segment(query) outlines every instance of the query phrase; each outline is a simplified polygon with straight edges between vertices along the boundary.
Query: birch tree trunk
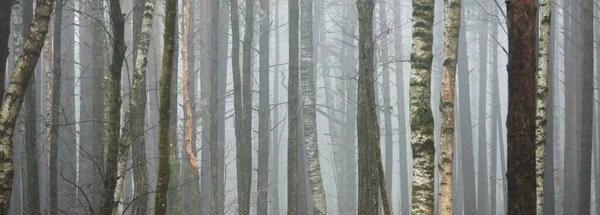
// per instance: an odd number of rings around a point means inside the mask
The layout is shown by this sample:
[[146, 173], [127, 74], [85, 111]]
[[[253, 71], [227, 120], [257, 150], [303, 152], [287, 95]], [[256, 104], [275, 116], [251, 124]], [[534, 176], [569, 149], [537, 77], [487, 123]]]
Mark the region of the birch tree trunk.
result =
[[38, 59], [48, 30], [48, 26], [52, 10], [53, 0], [36, 0], [35, 17], [29, 29], [28, 37], [23, 50], [23, 54], [19, 58], [12, 74], [10, 82], [7, 89], [7, 93], [0, 109], [0, 163], [3, 167], [0, 171], [0, 213], [8, 214], [10, 202], [12, 186], [13, 169], [12, 158], [13, 160], [12, 150], [13, 146], [12, 137], [17, 116], [22, 105], [25, 92], [33, 74]]
[[507, 123], [508, 129], [508, 167], [507, 171], [508, 187], [508, 209], [507, 214], [535, 214], [535, 145], [530, 143], [535, 142], [535, 85], [536, 63], [535, 49], [536, 3], [531, 0], [512, 0], [506, 4], [511, 7], [508, 12], [509, 50], [508, 72], [509, 94], [509, 99]]
[[270, 129], [269, 84], [269, 43], [270, 9], [269, 0], [260, 0], [260, 25], [259, 48], [259, 55], [260, 59], [259, 64], [259, 111], [258, 152], [257, 193], [257, 214], [268, 214], [268, 204], [269, 200], [268, 195], [269, 179], [268, 175], [269, 163], [269, 147]]
[[167, 195], [170, 177], [170, 167], [169, 163], [170, 145], [169, 135], [171, 131], [169, 124], [170, 116], [171, 82], [173, 65], [175, 48], [175, 26], [177, 22], [176, 18], [177, 10], [177, 0], [167, 0], [165, 12], [166, 13], [165, 20], [164, 45], [162, 63], [162, 70], [160, 80], [160, 99], [159, 112], [160, 116], [159, 121], [159, 143], [158, 148], [159, 158], [158, 175], [156, 189], [155, 212], [156, 215], [161, 215], [166, 214], [167, 202]]
[[411, 57], [411, 73], [412, 75], [410, 83], [410, 117], [412, 137], [411, 143], [413, 154], [413, 177], [412, 200], [412, 214], [433, 214], [434, 202], [434, 160], [435, 150], [433, 137], [434, 127], [434, 122], [430, 102], [431, 69], [432, 63], [432, 48], [433, 36], [432, 32], [433, 26], [434, 0], [413, 0], [413, 43]]
[[287, 193], [287, 215], [298, 215], [298, 167], [299, 133], [298, 123], [299, 117], [299, 109], [298, 111], [299, 100], [298, 96], [299, 92], [299, 25], [299, 7], [298, 0], [288, 0], [289, 49], [288, 92], [288, 149], [287, 154], [288, 158], [287, 163], [287, 176], [288, 180]]
[[594, 2], [591, 0], [580, 0], [580, 7], [582, 11], [581, 22], [583, 45], [581, 49], [582, 61], [581, 69], [583, 79], [581, 87], [582, 92], [581, 127], [581, 138], [580, 142], [581, 164], [579, 170], [579, 192], [580, 200], [578, 206], [581, 214], [590, 214], [592, 166], [592, 147], [593, 127], [594, 87]]
[[449, 0], [445, 2], [444, 37], [444, 60], [440, 107], [441, 115], [440, 157], [439, 161], [440, 165], [439, 169], [440, 173], [439, 203], [439, 214], [444, 215], [449, 215], [453, 214], [453, 177], [454, 173], [453, 168], [454, 151], [455, 129], [455, 113], [454, 109], [456, 77], [459, 32], [461, 24], [460, 22], [461, 10], [461, 0]]
[[315, 214], [327, 214], [327, 206], [326, 197], [324, 192], [323, 181], [321, 174], [321, 169], [319, 159], [319, 152], [317, 142], [316, 105], [316, 100], [313, 60], [313, 0], [301, 0], [301, 21], [300, 28], [301, 46], [300, 67], [302, 90], [302, 107], [304, 126], [304, 141], [305, 141], [308, 164], [308, 176], [311, 188], [314, 211]]
[[550, 20], [551, 0], [543, 0], [541, 10], [541, 21], [539, 37], [539, 51], [538, 68], [536, 86], [536, 157], [536, 211], [539, 215], [543, 214], [544, 176], [545, 147], [547, 139], [547, 116], [548, 84], [549, 52], [550, 26], [551, 18]]

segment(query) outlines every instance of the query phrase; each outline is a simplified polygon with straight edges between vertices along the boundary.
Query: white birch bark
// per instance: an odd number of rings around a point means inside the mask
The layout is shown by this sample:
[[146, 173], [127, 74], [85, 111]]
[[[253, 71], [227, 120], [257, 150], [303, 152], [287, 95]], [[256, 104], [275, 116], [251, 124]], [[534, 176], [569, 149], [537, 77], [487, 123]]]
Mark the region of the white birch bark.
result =
[[410, 102], [410, 126], [412, 134], [411, 143], [413, 154], [412, 214], [433, 214], [434, 194], [434, 156], [435, 152], [434, 139], [434, 121], [432, 113], [430, 101], [431, 70], [433, 55], [432, 55], [434, 0], [413, 0], [413, 18], [412, 22], [413, 30], [413, 41], [411, 59]]
[[550, 29], [550, 21], [551, 0], [542, 0], [541, 19], [539, 42], [539, 54], [536, 93], [536, 156], [536, 213], [539, 215], [543, 214], [543, 206], [544, 168], [546, 137], [547, 114], [548, 82], [549, 51]]
[[313, 4], [312, 0], [301, 0], [301, 14], [300, 35], [301, 39], [300, 50], [300, 68], [302, 96], [302, 106], [304, 125], [304, 132], [308, 165], [308, 176], [312, 193], [314, 214], [327, 214], [326, 198], [323, 183], [319, 159], [319, 152], [317, 142], [316, 106], [315, 85], [313, 66], [313, 16]]

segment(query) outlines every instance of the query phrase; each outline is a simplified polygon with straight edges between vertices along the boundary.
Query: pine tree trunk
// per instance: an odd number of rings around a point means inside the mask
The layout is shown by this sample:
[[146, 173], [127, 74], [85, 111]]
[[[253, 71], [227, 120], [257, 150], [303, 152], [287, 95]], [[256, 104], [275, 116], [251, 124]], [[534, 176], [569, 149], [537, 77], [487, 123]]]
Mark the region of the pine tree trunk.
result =
[[287, 215], [298, 215], [298, 169], [299, 131], [298, 124], [299, 116], [299, 97], [298, 99], [299, 91], [299, 26], [299, 7], [298, 0], [289, 0], [288, 3], [289, 47], [288, 94], [288, 149], [287, 154], [288, 158], [287, 163], [287, 176], [288, 180], [287, 193]]
[[169, 160], [171, 143], [170, 142], [170, 136], [171, 129], [169, 123], [171, 111], [170, 110], [170, 106], [172, 82], [173, 67], [175, 48], [176, 43], [175, 38], [176, 31], [175, 30], [177, 10], [177, 0], [166, 0], [165, 19], [164, 45], [162, 63], [162, 70], [160, 78], [160, 99], [159, 112], [160, 116], [159, 121], [159, 137], [158, 158], [159, 162], [158, 169], [158, 175], [156, 187], [155, 214], [160, 215], [166, 214], [167, 204], [167, 194], [169, 186], [170, 177], [170, 171], [178, 171], [170, 169]]
[[103, 208], [100, 212], [100, 214], [112, 213], [119, 204], [115, 201], [120, 199], [120, 193], [115, 193], [118, 179], [124, 177], [124, 171], [120, 176], [117, 171], [119, 156], [119, 148], [123, 147], [119, 142], [120, 135], [121, 105], [121, 71], [125, 57], [126, 47], [124, 37], [124, 26], [125, 20], [121, 8], [119, 0], [110, 0], [110, 15], [113, 33], [112, 42], [113, 51], [112, 56], [112, 62], [110, 66], [108, 85], [108, 92], [107, 96], [108, 104], [108, 113], [105, 117], [105, 125], [106, 132], [105, 141], [107, 149], [106, 172], [104, 178], [104, 193]]
[[218, 135], [219, 122], [218, 115], [218, 106], [220, 98], [218, 92], [219, 71], [218, 68], [218, 28], [220, 0], [212, 0], [211, 5], [211, 41], [210, 45], [211, 63], [211, 73], [210, 77], [211, 87], [210, 103], [209, 107], [210, 117], [210, 182], [210, 194], [209, 196], [211, 200], [210, 209], [210, 214], [215, 215], [219, 214], [218, 190], [219, 184], [219, 168], [218, 170], [219, 161], [218, 150], [223, 143], [219, 142]]
[[22, 105], [25, 92], [33, 74], [38, 59], [48, 30], [48, 26], [52, 9], [53, 0], [38, 0], [36, 3], [37, 7], [35, 11], [36, 15], [28, 31], [28, 37], [23, 50], [23, 54], [19, 58], [7, 89], [8, 89], [0, 110], [0, 141], [1, 148], [0, 152], [0, 162], [3, 167], [0, 173], [0, 208], [0, 213], [8, 214], [10, 202], [13, 178], [13, 166], [12, 161], [13, 157], [12, 150], [13, 146], [12, 137], [17, 116]]
[[578, 193], [580, 197], [579, 206], [580, 214], [590, 214], [592, 166], [592, 158], [593, 112], [594, 102], [592, 98], [594, 97], [594, 21], [594, 4], [592, 0], [581, 0], [580, 4], [582, 12], [581, 15], [581, 22], [583, 45], [580, 52], [582, 57], [581, 72], [583, 79], [581, 86], [582, 93], [581, 124], [580, 150], [581, 154], [581, 164], [579, 170], [579, 189]]
[[414, 162], [413, 165], [412, 214], [434, 214], [434, 160], [435, 150], [433, 136], [434, 129], [433, 128], [434, 121], [431, 108], [430, 99], [431, 70], [432, 62], [433, 20], [434, 0], [413, 0], [413, 44], [411, 56], [411, 71], [412, 77], [410, 83], [410, 115], [412, 138], [411, 142]]
[[269, 60], [270, 10], [269, 0], [261, 0], [260, 3], [260, 25], [259, 48], [259, 85], [259, 105], [258, 112], [259, 118], [258, 141], [258, 153], [257, 192], [257, 214], [268, 214], [268, 192], [269, 182], [268, 178], [269, 158], [269, 136], [270, 127], [269, 86], [269, 67], [270, 69]]
[[319, 159], [319, 152], [317, 144], [316, 106], [315, 84], [313, 67], [313, 16], [313, 0], [301, 0], [301, 25], [300, 35], [301, 39], [300, 50], [300, 66], [302, 95], [302, 107], [304, 127], [304, 142], [306, 149], [306, 154], [308, 167], [308, 176], [312, 193], [312, 201], [315, 214], [327, 214], [327, 207], [323, 184]]
[[545, 172], [544, 174], [545, 147], [547, 139], [547, 128], [552, 129], [547, 126], [548, 83], [549, 55], [550, 25], [551, 19], [550, 21], [551, 0], [543, 0], [542, 3], [541, 20], [539, 39], [539, 51], [538, 68], [536, 86], [536, 169], [536, 210], [537, 214], [543, 214], [544, 178]]
[[439, 161], [440, 165], [439, 169], [440, 173], [440, 191], [438, 203], [439, 214], [444, 215], [449, 215], [453, 214], [453, 177], [454, 173], [453, 169], [455, 130], [455, 113], [454, 109], [456, 78], [457, 61], [459, 33], [460, 28], [461, 4], [461, 0], [452, 0], [446, 2], [445, 9], [444, 30], [445, 34], [444, 47], [444, 60], [440, 107], [441, 115], [440, 157]]
[[509, 94], [508, 116], [507, 120], [508, 132], [508, 167], [507, 171], [508, 187], [508, 209], [507, 214], [535, 214], [535, 145], [529, 143], [535, 142], [535, 89], [536, 59], [535, 45], [536, 5], [535, 1], [529, 0], [518, 1], [512, 0], [506, 5], [511, 7], [508, 13], [509, 51], [508, 72]]
[[[479, 44], [479, 89], [478, 87], [479, 92], [478, 105], [479, 109], [478, 120], [478, 153], [477, 190], [477, 214], [488, 214], [489, 212], [488, 203], [489, 192], [488, 179], [488, 168], [487, 127], [487, 80], [488, 48], [488, 21], [486, 20], [479, 20], [479, 30], [478, 34]], [[482, 19], [485, 17], [485, 13], [484, 9], [479, 9], [479, 17]]]

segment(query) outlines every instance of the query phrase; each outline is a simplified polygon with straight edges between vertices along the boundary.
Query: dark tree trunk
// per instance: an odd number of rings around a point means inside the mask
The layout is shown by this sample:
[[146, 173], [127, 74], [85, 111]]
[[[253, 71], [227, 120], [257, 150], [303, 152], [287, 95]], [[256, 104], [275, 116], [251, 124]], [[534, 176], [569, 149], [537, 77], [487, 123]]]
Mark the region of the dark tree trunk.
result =
[[270, 113], [269, 100], [269, 61], [270, 9], [269, 0], [260, 0], [260, 6], [261, 16], [259, 43], [259, 53], [260, 57], [259, 66], [259, 104], [258, 113], [259, 117], [258, 140], [258, 151], [257, 196], [257, 214], [268, 214], [268, 192], [269, 182], [268, 178], [269, 148]]
[[289, 45], [288, 96], [288, 149], [287, 154], [288, 158], [287, 163], [288, 167], [287, 172], [288, 183], [287, 190], [287, 215], [295, 215], [299, 214], [298, 199], [299, 188], [298, 183], [298, 165], [299, 161], [298, 157], [299, 143], [299, 125], [298, 121], [300, 116], [298, 107], [299, 101], [298, 95], [299, 93], [299, 7], [298, 0], [289, 0], [288, 10], [289, 24]]
[[8, 57], [10, 52], [8, 44], [10, 36], [12, 7], [13, 2], [6, 0], [0, 3], [0, 100], [3, 99], [5, 91], [6, 68]]
[[508, 214], [535, 214], [536, 205], [535, 178], [535, 144], [531, 144], [535, 141], [535, 92], [536, 58], [535, 44], [536, 34], [536, 2], [532, 0], [512, 0], [507, 3], [508, 8], [509, 53], [508, 69], [509, 99], [507, 124], [508, 130], [508, 167], [507, 171], [508, 187]]

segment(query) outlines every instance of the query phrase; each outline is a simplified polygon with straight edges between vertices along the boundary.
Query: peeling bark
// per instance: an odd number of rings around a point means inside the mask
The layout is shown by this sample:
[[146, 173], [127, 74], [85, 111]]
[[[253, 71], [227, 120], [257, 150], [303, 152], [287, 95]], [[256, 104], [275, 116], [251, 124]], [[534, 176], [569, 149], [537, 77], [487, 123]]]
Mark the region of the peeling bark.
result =
[[550, 20], [551, 0], [542, 0], [541, 13], [541, 21], [539, 37], [539, 51], [538, 68], [536, 86], [536, 137], [535, 141], [536, 145], [536, 213], [539, 215], [543, 214], [544, 178], [545, 173], [544, 171], [545, 149], [547, 138], [546, 134], [548, 129], [553, 129], [547, 127], [548, 84], [549, 54], [550, 26], [551, 18]]

